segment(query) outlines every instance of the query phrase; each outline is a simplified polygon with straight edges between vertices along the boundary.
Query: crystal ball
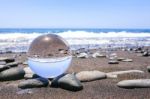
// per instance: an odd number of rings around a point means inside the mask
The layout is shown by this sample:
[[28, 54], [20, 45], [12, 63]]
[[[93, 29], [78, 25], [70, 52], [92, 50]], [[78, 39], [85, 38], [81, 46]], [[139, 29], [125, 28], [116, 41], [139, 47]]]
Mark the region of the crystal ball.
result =
[[42, 77], [47, 78], [53, 78], [58, 76], [62, 74], [68, 69], [72, 59], [70, 48], [66, 40], [59, 36], [54, 34], [47, 34], [38, 37], [34, 39], [30, 45], [29, 49], [27, 55], [28, 53], [28, 64], [32, 71], [36, 74]]

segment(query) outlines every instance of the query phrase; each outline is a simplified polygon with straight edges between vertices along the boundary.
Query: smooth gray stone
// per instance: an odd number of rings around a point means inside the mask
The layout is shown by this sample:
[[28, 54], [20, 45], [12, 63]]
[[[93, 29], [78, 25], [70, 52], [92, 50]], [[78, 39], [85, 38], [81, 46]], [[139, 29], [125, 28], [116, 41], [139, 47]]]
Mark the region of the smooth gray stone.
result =
[[95, 53], [93, 53], [92, 56], [94, 58], [102, 58], [107, 56], [102, 54], [101, 54], [97, 52]]
[[47, 87], [49, 83], [48, 79], [44, 78], [37, 78], [35, 79], [30, 79], [23, 81], [18, 84], [18, 87], [22, 89], [31, 88], [36, 88], [43, 87]]
[[13, 62], [16, 60], [14, 58], [6, 57], [0, 57], [0, 61], [5, 61], [6, 63]]
[[88, 54], [86, 53], [79, 53], [81, 54], [77, 55], [77, 58], [88, 58]]
[[0, 65], [5, 65], [6, 63], [6, 61], [0, 61]]
[[121, 81], [118, 83], [117, 84], [118, 87], [125, 88], [150, 88], [150, 79], [137, 79], [135, 80], [125, 80]]
[[0, 73], [0, 81], [7, 81], [12, 80], [16, 80], [24, 78], [25, 73], [23, 69], [21, 68], [13, 67], [15, 68], [11, 68], [3, 71], [1, 72]]
[[133, 59], [125, 59], [123, 60], [121, 61], [123, 62], [133, 62]]
[[120, 61], [121, 61], [126, 59], [122, 57], [118, 57], [117, 60]]
[[67, 90], [74, 91], [78, 91], [83, 89], [83, 87], [80, 81], [76, 78], [74, 74], [64, 74], [60, 76], [55, 78], [55, 79], [52, 80], [51, 86], [54, 87], [59, 87]]
[[115, 60], [110, 60], [109, 59], [108, 64], [119, 64], [119, 62]]
[[106, 78], [106, 73], [95, 70], [93, 71], [82, 71], [78, 73], [75, 75], [77, 78], [78, 79], [82, 82], [92, 81], [97, 80], [98, 80]]
[[107, 73], [107, 74], [112, 75], [117, 75], [130, 73], [145, 73], [143, 71], [139, 70], [127, 70], [123, 71], [116, 71]]

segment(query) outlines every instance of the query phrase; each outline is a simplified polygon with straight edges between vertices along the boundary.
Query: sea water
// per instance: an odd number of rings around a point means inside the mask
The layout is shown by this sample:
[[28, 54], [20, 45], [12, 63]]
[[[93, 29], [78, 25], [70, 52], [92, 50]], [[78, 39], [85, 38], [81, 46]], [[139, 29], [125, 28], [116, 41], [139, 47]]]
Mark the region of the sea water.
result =
[[50, 34], [48, 33], [56, 34], [66, 39], [68, 42], [72, 50], [80, 48], [90, 48], [105, 47], [107, 48], [108, 46], [119, 47], [124, 47], [143, 46], [150, 46], [150, 29], [23, 29], [17, 28], [19, 29], [0, 29], [0, 52], [12, 51], [15, 52], [27, 52], [29, 47], [29, 46], [33, 40], [34, 39], [39, 36], [45, 34]]

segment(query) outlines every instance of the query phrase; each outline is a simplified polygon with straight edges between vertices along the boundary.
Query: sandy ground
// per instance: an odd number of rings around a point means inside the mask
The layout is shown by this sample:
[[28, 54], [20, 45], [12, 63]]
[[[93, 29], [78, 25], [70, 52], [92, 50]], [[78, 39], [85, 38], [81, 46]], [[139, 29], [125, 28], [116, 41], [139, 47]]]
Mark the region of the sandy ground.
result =
[[[75, 92], [73, 92], [58, 88], [53, 88], [49, 87], [43, 88], [34, 88], [30, 90], [33, 93], [22, 94], [18, 94], [16, 93], [22, 90], [17, 87], [18, 83], [23, 80], [14, 81], [10, 81], [0, 82], [0, 99], [150, 99], [150, 88], [130, 89], [125, 89], [117, 87], [116, 85], [119, 81], [127, 79], [147, 78], [150, 78], [150, 73], [148, 73], [146, 68], [150, 63], [150, 57], [142, 57], [137, 55], [137, 53], [132, 53], [125, 51], [117, 51], [117, 53], [119, 57], [132, 58], [134, 62], [120, 62], [120, 63], [116, 65], [117, 64], [112, 65], [108, 64], [108, 59], [104, 58], [93, 58], [83, 59], [73, 58], [71, 65], [67, 72], [77, 72], [85, 70], [99, 70], [103, 72], [107, 72], [123, 70], [127, 70], [134, 69], [142, 70], [146, 73], [144, 74], [140, 74], [134, 73], [129, 74], [121, 75], [116, 79], [106, 79], [89, 82], [82, 83], [84, 88], [83, 90]], [[16, 56], [16, 60], [20, 60], [23, 61], [27, 60], [26, 55], [24, 54], [1, 54], [0, 56]], [[19, 65], [22, 66], [24, 65]]]

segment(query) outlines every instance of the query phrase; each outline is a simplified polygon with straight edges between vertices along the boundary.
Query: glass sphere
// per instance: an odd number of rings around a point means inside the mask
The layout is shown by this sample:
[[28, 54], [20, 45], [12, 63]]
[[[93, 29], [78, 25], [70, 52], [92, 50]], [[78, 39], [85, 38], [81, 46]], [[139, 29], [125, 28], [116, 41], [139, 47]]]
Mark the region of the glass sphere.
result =
[[51, 34], [46, 34], [48, 35], [43, 35], [38, 37], [34, 40], [33, 41], [30, 46], [28, 52], [28, 64], [32, 71], [36, 73], [38, 75], [42, 77], [49, 78], [53, 78], [58, 76], [64, 73], [68, 68], [71, 62], [72, 58], [71, 54], [70, 49], [67, 42], [61, 37], [57, 35]]

